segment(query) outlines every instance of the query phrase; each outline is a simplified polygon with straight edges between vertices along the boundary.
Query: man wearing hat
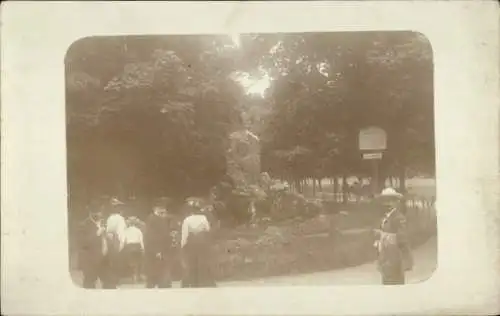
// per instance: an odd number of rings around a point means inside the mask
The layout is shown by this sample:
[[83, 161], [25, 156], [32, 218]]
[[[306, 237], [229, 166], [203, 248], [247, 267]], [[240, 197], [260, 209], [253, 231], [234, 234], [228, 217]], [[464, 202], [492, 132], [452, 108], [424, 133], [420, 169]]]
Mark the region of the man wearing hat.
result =
[[213, 275], [211, 260], [212, 260], [211, 247], [211, 228], [208, 212], [211, 206], [202, 199], [193, 197], [186, 200], [188, 214], [182, 223], [181, 238], [181, 246], [184, 272], [182, 283], [182, 287], [213, 287], [216, 285]]
[[146, 288], [169, 288], [172, 286], [171, 275], [171, 268], [173, 261], [173, 257], [171, 233], [171, 226], [168, 218], [167, 207], [170, 201], [167, 199], [164, 198], [156, 200], [153, 207], [153, 212], [146, 221], [144, 238], [145, 256]]
[[83, 274], [83, 288], [96, 288], [96, 283], [99, 279], [103, 287], [107, 287], [106, 268], [107, 260], [106, 262], [107, 246], [105, 236], [105, 230], [100, 209], [96, 205], [92, 205], [89, 211], [89, 216], [79, 225], [79, 266]]
[[401, 201], [403, 200], [403, 195], [398, 192], [394, 189], [389, 187], [382, 191], [378, 198], [384, 207], [386, 211], [379, 230], [376, 230], [377, 235], [377, 239], [374, 245], [377, 249], [378, 253], [378, 258], [377, 262], [379, 271], [382, 277], [382, 283], [385, 285], [396, 285], [405, 283], [405, 272], [412, 268], [412, 258], [407, 237], [406, 224], [406, 219], [400, 210]]

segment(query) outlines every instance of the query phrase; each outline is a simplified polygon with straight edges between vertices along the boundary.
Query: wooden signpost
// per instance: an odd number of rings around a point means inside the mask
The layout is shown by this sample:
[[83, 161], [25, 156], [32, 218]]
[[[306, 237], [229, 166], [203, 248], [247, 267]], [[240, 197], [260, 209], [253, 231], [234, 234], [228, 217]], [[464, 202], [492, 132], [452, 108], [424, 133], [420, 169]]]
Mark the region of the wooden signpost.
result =
[[381, 190], [378, 186], [379, 179], [379, 163], [382, 159], [384, 150], [386, 150], [387, 146], [387, 137], [386, 133], [381, 127], [371, 126], [360, 130], [359, 135], [359, 149], [361, 152], [364, 160], [370, 160], [372, 165], [372, 189], [374, 194], [376, 194]]

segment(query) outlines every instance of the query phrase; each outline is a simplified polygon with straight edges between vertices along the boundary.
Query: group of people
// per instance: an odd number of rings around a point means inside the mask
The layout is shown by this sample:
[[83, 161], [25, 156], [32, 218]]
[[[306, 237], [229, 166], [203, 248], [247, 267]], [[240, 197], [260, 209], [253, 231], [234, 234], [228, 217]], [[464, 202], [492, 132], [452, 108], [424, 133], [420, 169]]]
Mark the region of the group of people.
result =
[[175, 221], [168, 209], [170, 204], [168, 199], [160, 199], [155, 202], [152, 212], [144, 223], [135, 217], [124, 218], [124, 203], [113, 197], [107, 208], [102, 209], [98, 207], [89, 210], [89, 216], [80, 224], [79, 239], [79, 265], [83, 275], [83, 288], [96, 288], [98, 280], [104, 289], [117, 289], [124, 271], [131, 272], [135, 282], [140, 281], [144, 272], [145, 278], [145, 287], [150, 288], [167, 288], [172, 287], [172, 270], [180, 255], [182, 270], [181, 287], [212, 287], [216, 285], [212, 269], [210, 240], [213, 224], [210, 219], [211, 205], [201, 198], [190, 198], [186, 200], [185, 206], [186, 214], [181, 226], [180, 249], [174, 245], [175, 230], [173, 225]]
[[[155, 205], [143, 228], [135, 217], [125, 219], [123, 215], [122, 202], [113, 197], [110, 204], [110, 210], [105, 217], [101, 209], [91, 209], [88, 217], [81, 225], [79, 256], [84, 288], [95, 288], [99, 279], [103, 288], [112, 289], [117, 288], [124, 264], [130, 264], [137, 282], [144, 271], [146, 277], [145, 284], [146, 288], [172, 288], [172, 268], [175, 261], [180, 255], [182, 266], [181, 287], [212, 287], [216, 286], [212, 265], [211, 242], [212, 234], [211, 205], [202, 199], [194, 198], [187, 199], [185, 204], [187, 213], [181, 224], [180, 248], [173, 245], [173, 232], [167, 202], [161, 199]], [[405, 283], [405, 273], [413, 268], [413, 260], [407, 235], [406, 218], [400, 207], [404, 196], [392, 188], [385, 188], [379, 196], [385, 211], [380, 227], [375, 229], [376, 237], [375, 245], [378, 255], [377, 265], [384, 285], [396, 285]]]

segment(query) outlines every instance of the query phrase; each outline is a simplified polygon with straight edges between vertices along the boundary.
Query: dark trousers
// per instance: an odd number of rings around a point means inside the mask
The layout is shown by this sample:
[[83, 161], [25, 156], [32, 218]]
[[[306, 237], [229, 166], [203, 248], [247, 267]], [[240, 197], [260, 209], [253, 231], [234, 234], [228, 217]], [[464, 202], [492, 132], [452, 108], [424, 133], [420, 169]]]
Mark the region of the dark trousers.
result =
[[402, 267], [397, 267], [388, 271], [383, 271], [381, 275], [382, 277], [382, 284], [385, 285], [401, 285], [405, 284], [405, 272], [400, 268]]
[[116, 289], [118, 286], [121, 274], [122, 274], [123, 268], [122, 252], [115, 250], [109, 252], [105, 257], [105, 279], [103, 285], [103, 289]]
[[117, 275], [113, 266], [112, 258], [108, 255], [104, 256], [100, 255], [95, 255], [93, 256], [84, 258], [85, 262], [84, 261], [82, 270], [83, 274], [83, 287], [89, 289], [96, 288], [96, 284], [99, 279], [103, 289], [117, 289], [118, 279]]
[[156, 254], [147, 254], [145, 260], [146, 258], [146, 288], [156, 288], [154, 287], [163, 288], [172, 288], [171, 271], [171, 258], [164, 258], [166, 257], [158, 258], [157, 259]]
[[103, 285], [106, 284], [107, 279], [106, 278], [107, 267], [106, 266], [107, 263], [104, 257], [101, 256], [96, 258], [83, 258], [82, 261], [84, 261], [82, 270], [83, 276], [83, 288], [88, 289], [95, 289], [97, 281], [100, 280]]
[[183, 250], [184, 271], [181, 287], [215, 287], [216, 284], [212, 269], [212, 260], [211, 245], [210, 241], [204, 233], [198, 235], [190, 236]]
[[127, 244], [124, 248], [124, 259], [127, 264], [127, 269], [128, 275], [132, 275], [134, 277], [134, 281], [136, 281], [140, 278], [142, 271], [142, 250], [140, 244]]
[[108, 249], [107, 253], [104, 257], [104, 271], [103, 289], [116, 289], [118, 286], [120, 278], [123, 274], [124, 268], [123, 252], [119, 247], [119, 241], [116, 235], [107, 236], [107, 241]]

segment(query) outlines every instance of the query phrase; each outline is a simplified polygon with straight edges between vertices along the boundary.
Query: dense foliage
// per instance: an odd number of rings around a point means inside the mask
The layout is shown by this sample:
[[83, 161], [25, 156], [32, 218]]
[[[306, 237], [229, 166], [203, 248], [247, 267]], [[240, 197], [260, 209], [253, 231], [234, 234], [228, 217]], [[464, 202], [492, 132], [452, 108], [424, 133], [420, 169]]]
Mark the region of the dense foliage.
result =
[[[434, 173], [433, 70], [431, 46], [420, 34], [403, 32], [362, 33], [316, 33], [240, 35], [236, 43], [230, 36], [169, 36], [103, 37], [86, 38], [73, 44], [66, 57], [68, 164], [69, 185], [72, 198], [86, 200], [102, 194], [128, 196], [153, 197], [163, 195], [178, 197], [205, 193], [226, 177], [226, 153], [229, 135], [238, 129], [245, 128], [260, 136], [262, 149], [262, 169], [272, 176], [296, 181], [305, 178], [320, 178], [367, 173], [367, 166], [357, 149], [357, 135], [359, 128], [377, 124], [388, 131], [388, 149], [382, 162], [383, 176], [401, 175], [408, 169], [428, 173]], [[248, 93], [240, 82], [246, 77], [269, 78], [270, 86], [262, 95]]]

